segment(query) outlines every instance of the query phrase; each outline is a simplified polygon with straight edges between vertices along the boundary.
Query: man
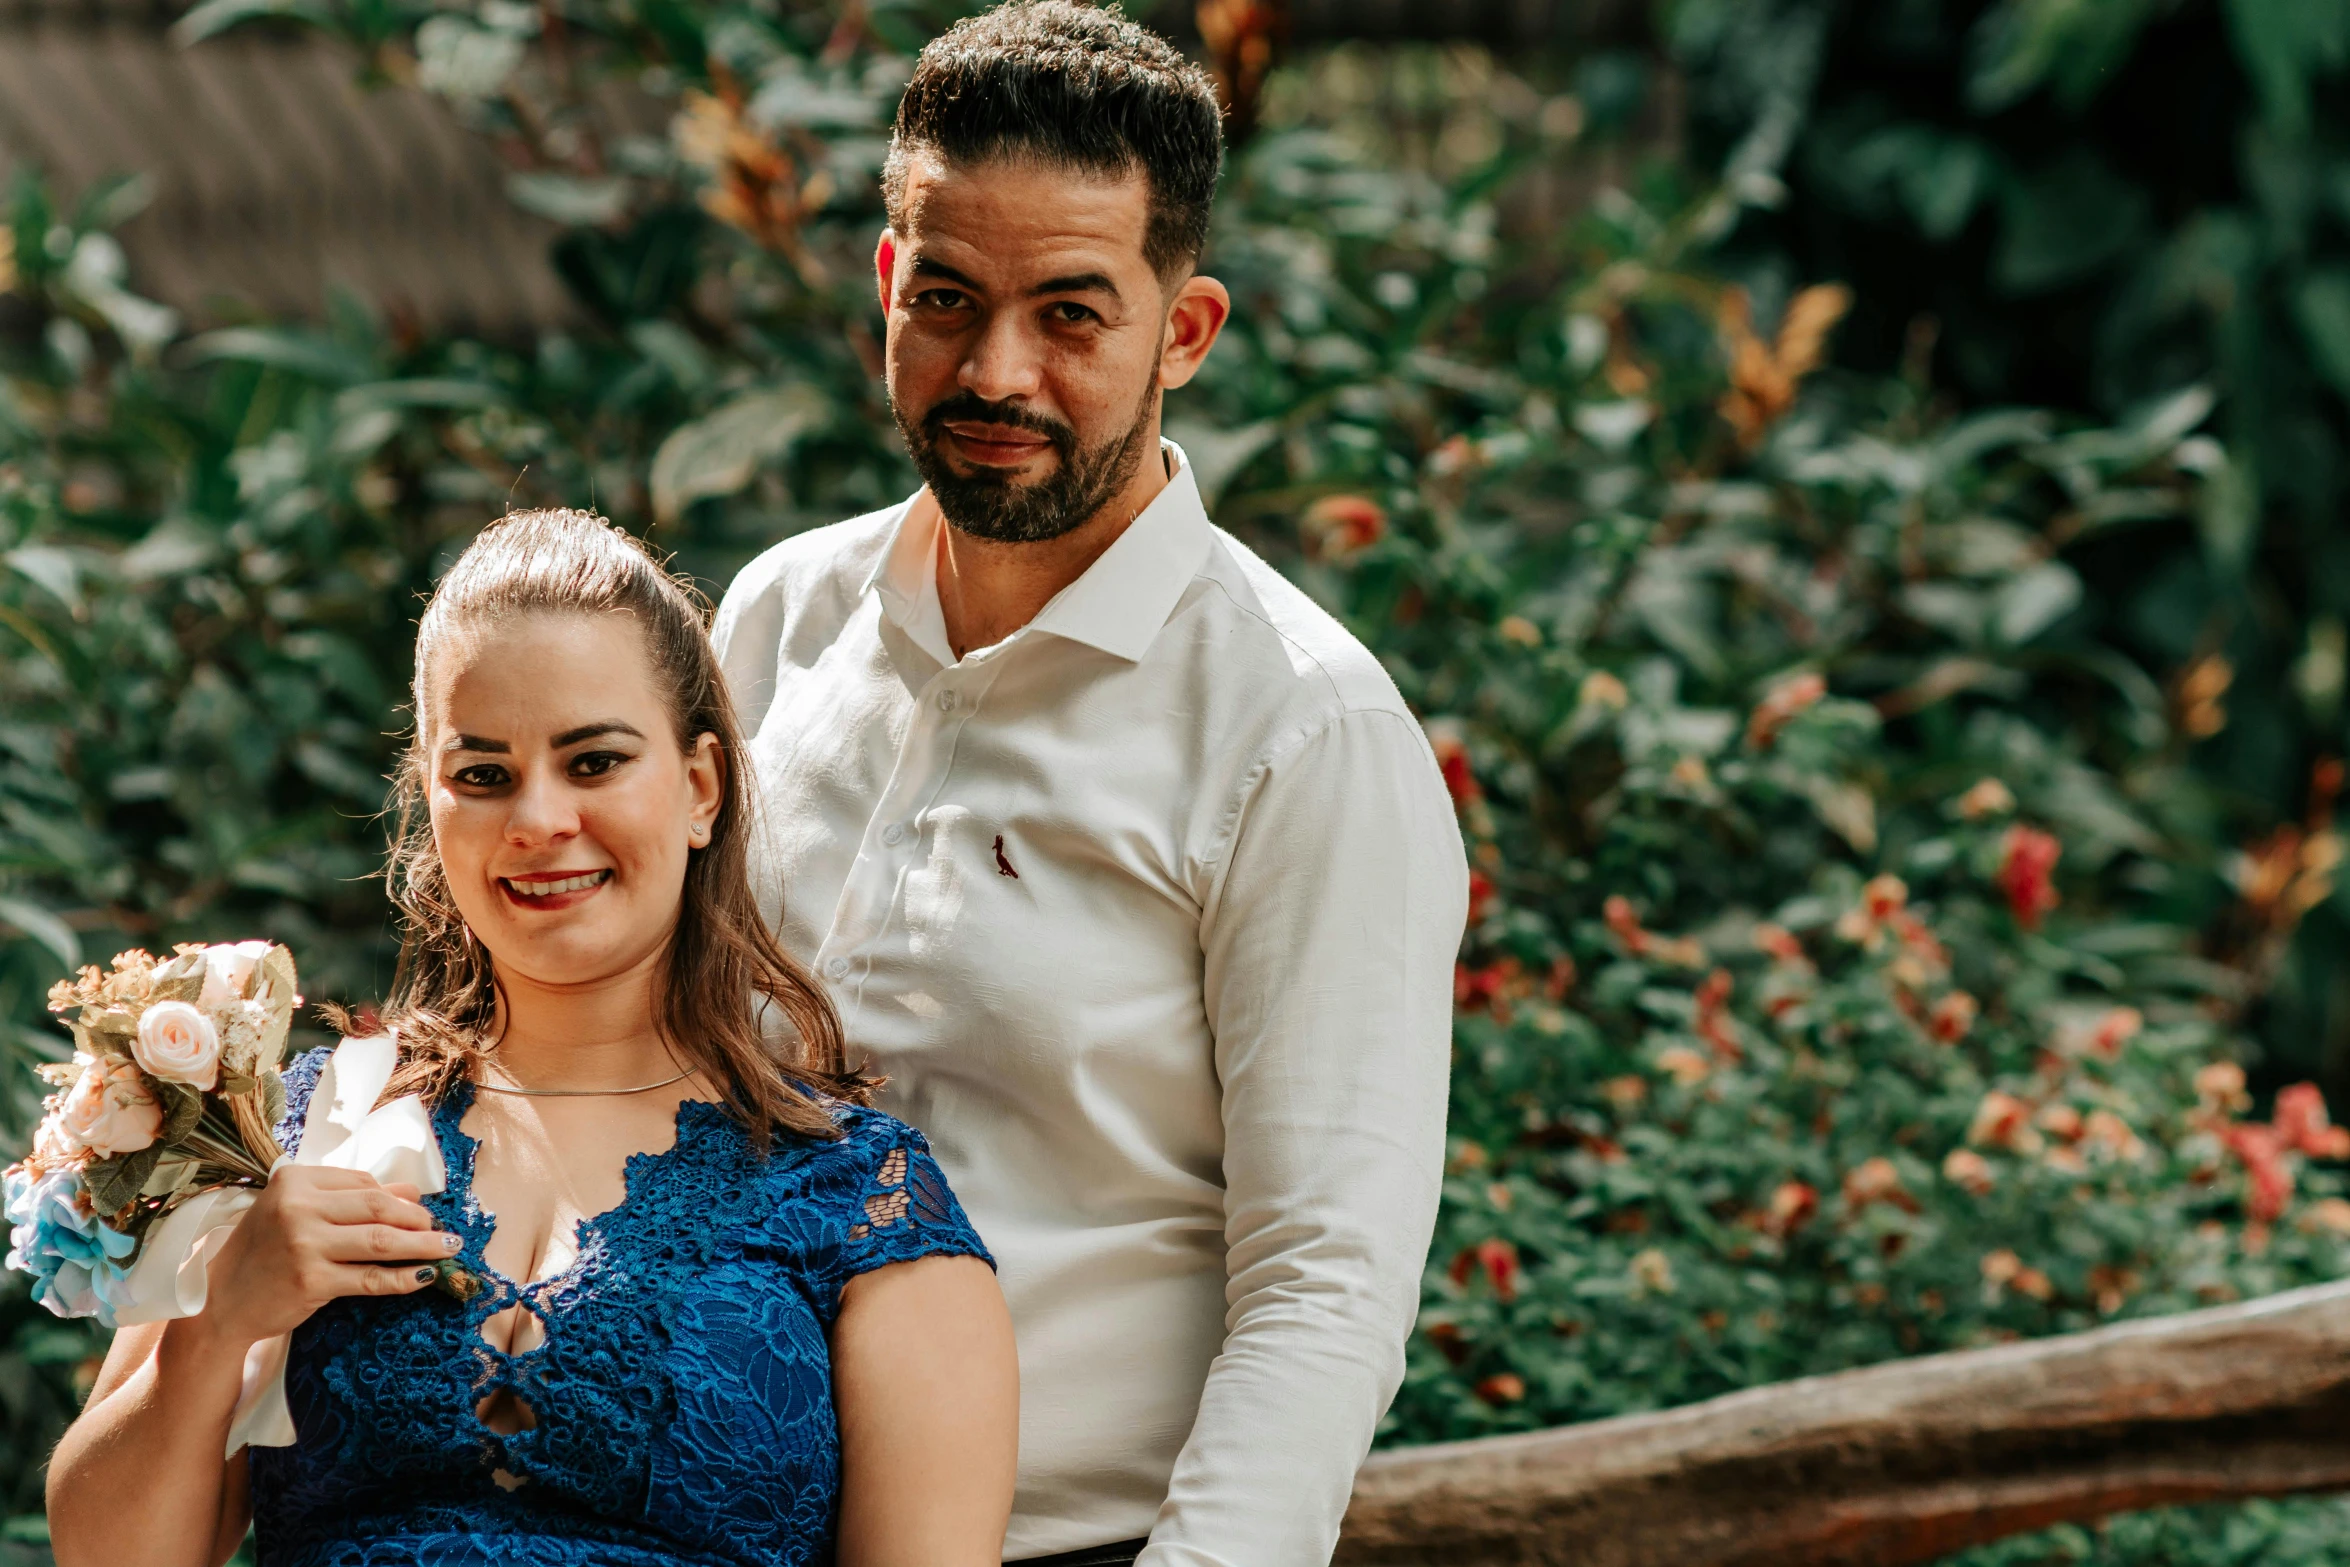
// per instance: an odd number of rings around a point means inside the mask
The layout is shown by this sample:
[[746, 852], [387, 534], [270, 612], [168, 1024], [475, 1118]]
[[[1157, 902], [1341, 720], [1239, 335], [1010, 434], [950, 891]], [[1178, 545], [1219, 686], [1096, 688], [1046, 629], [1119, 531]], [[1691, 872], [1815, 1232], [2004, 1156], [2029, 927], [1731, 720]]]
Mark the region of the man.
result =
[[1328, 1560], [1357, 1468], [1397, 1383], [1438, 1195], [1453, 962], [1467, 903], [1462, 843], [1427, 742], [1375, 659], [1308, 599], [1209, 521], [1182, 453], [1159, 439], [1161, 394], [1194, 376], [1231, 308], [1225, 288], [1196, 272], [1222, 155], [1213, 89], [1171, 46], [1110, 12], [1046, 0], [967, 20], [925, 49], [898, 114], [877, 263], [894, 413], [927, 487], [905, 504], [783, 542], [744, 571], [722, 604], [715, 635], [750, 731], [771, 848], [762, 867], [781, 937], [832, 989], [853, 1047], [890, 1078], [889, 1107], [924, 1129], [999, 1264], [1023, 1363], [1021, 1476], [1006, 1558], [1169, 1567], [1308, 1567]]

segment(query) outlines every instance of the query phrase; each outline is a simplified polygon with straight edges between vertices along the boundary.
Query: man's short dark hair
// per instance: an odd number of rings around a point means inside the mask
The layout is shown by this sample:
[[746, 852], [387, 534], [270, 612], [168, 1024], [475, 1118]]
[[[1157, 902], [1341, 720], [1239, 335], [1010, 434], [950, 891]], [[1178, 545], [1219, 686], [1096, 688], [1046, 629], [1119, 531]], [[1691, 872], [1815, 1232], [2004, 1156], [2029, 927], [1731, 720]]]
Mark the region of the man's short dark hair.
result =
[[1168, 41], [1127, 19], [1119, 11], [1060, 0], [1013, 0], [953, 26], [923, 49], [897, 113], [884, 187], [890, 223], [904, 233], [905, 160], [912, 151], [933, 151], [949, 163], [972, 164], [994, 157], [1024, 157], [1114, 179], [1139, 171], [1150, 189], [1150, 212], [1142, 247], [1149, 264], [1166, 280], [1195, 264], [1205, 244], [1222, 159], [1221, 112], [1212, 79]]

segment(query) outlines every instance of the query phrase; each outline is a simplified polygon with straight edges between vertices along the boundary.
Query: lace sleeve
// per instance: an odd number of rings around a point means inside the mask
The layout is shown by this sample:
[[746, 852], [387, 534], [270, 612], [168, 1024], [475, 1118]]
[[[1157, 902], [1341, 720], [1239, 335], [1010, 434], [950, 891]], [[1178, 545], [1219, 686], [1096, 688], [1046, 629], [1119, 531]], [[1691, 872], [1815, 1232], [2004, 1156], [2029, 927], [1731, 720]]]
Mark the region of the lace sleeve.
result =
[[332, 1046], [319, 1046], [287, 1062], [282, 1069], [286, 1096], [284, 1111], [275, 1128], [275, 1137], [280, 1146], [290, 1154], [297, 1150], [303, 1132], [308, 1106], [320, 1075], [332, 1054]]
[[830, 1217], [838, 1236], [827, 1292], [829, 1303], [837, 1306], [838, 1294], [851, 1278], [876, 1268], [933, 1255], [970, 1255], [995, 1264], [962, 1208], [921, 1133], [889, 1116], [867, 1113], [850, 1127], [843, 1150], [859, 1178], [836, 1186], [836, 1210]]

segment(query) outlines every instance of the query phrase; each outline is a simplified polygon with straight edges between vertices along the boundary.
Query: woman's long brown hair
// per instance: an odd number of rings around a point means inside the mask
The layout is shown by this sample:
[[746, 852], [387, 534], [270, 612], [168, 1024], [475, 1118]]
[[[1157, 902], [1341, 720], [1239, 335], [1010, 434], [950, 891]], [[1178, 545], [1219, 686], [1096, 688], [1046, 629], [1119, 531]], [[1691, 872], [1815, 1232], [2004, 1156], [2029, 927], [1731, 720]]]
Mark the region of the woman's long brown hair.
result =
[[[723, 1087], [727, 1108], [762, 1149], [775, 1129], [819, 1139], [837, 1136], [825, 1100], [870, 1103], [875, 1081], [845, 1066], [840, 1023], [826, 995], [775, 939], [756, 904], [747, 867], [753, 803], [740, 729], [705, 629], [706, 602], [625, 533], [588, 512], [550, 509], [512, 513], [483, 531], [456, 561], [424, 610], [416, 649], [415, 734], [395, 776], [395, 840], [386, 874], [391, 896], [403, 917], [402, 947], [384, 1024], [396, 1032], [401, 1056], [384, 1098], [415, 1092], [435, 1103], [472, 1074], [494, 1039], [498, 1002], [493, 959], [471, 934], [451, 895], [429, 819], [429, 681], [437, 654], [463, 629], [524, 614], [629, 615], [637, 624], [682, 749], [706, 733], [716, 736], [723, 794], [708, 844], [690, 853], [655, 1024], [664, 1043]], [[779, 1041], [763, 1025], [770, 1008], [789, 1028]]]

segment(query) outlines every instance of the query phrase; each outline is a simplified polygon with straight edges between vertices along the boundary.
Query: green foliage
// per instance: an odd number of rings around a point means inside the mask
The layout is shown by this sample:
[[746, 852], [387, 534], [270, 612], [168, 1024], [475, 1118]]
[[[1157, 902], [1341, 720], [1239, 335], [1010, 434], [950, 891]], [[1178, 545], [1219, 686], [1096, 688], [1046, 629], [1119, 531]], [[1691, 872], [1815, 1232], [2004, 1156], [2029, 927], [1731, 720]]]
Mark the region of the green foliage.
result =
[[[1663, 50], [1686, 75], [1701, 158], [1730, 153], [1769, 174], [1770, 203], [1748, 211], [1721, 258], [1769, 298], [1802, 279], [1832, 277], [1853, 285], [1860, 303], [1839, 345], [1845, 363], [1881, 369], [1922, 353], [1973, 407], [2033, 403], [2113, 416], [2194, 383], [2212, 386], [2232, 466], [2192, 516], [2148, 519], [2077, 560], [2114, 643], [2168, 683], [2216, 655], [2233, 675], [2222, 728], [2200, 739], [2192, 760], [2232, 804], [2217, 827], [2233, 836], [2304, 808], [2310, 765], [2349, 743], [2340, 650], [2350, 603], [2342, 517], [2350, 480], [2340, 456], [2350, 429], [2350, 101], [2350, 6], [2338, 0], [1920, 0], [1676, 0], [1660, 8]], [[2294, 942], [2254, 1023], [2274, 1075], [2318, 1073], [2335, 1092], [2350, 1091], [2350, 997], [2331, 958], [2350, 937], [2350, 911], [2327, 903]]]
[[[1202, 382], [1168, 407], [1220, 520], [1292, 572], [1379, 651], [1437, 739], [1481, 879], [1460, 975], [1452, 1159], [1421, 1329], [1386, 1439], [1429, 1440], [1649, 1408], [1816, 1370], [2255, 1294], [2342, 1270], [2335, 1137], [2301, 1096], [2256, 1121], [2229, 1064], [2297, 917], [2330, 896], [2331, 821], [2318, 815], [2239, 863], [2219, 847], [2259, 814], [2207, 765], [2208, 702], [2162, 688], [2181, 655], [2100, 587], [2151, 539], [2248, 544], [2252, 466], [2203, 429], [2232, 370], [2198, 363], [2106, 417], [1950, 412], [1923, 374], [1813, 374], [1845, 298], [1741, 260], [1749, 290], [1725, 287], [1713, 247], [1753, 230], [1799, 140], [1824, 133], [1809, 94], [1837, 14], [1687, 3], [1674, 17], [1685, 58], [1770, 58], [1721, 181], [1661, 167], [1601, 196], [1567, 233], [1512, 237], [1499, 198], [1574, 131], [1529, 91], [1438, 178], [1317, 122], [1310, 76], [1279, 89], [1228, 183], [1211, 264], [1241, 305]], [[288, 941], [313, 995], [365, 1000], [386, 981], [377, 821], [418, 596], [452, 548], [507, 501], [597, 502], [715, 583], [771, 538], [879, 504], [911, 486], [881, 395], [868, 267], [882, 126], [926, 18], [911, 9], [571, 3], [557, 49], [539, 11], [214, 1], [189, 26], [293, 15], [341, 33], [383, 74], [419, 79], [522, 154], [514, 198], [566, 225], [555, 258], [595, 325], [524, 346], [392, 342], [353, 306], [322, 327], [237, 326], [169, 350], [104, 242], [133, 192], [61, 216], [29, 185], [14, 204], [17, 313], [0, 348], [0, 1011], [18, 1055], [56, 1053], [38, 997], [72, 957], [193, 936]], [[1904, 221], [1954, 244], [2013, 202], [2033, 216], [1979, 266], [2035, 288], [2104, 274], [2157, 212], [2086, 153], [2017, 174], [1989, 135], [1901, 124], [1833, 159]], [[2175, 7], [2007, 6], [1975, 71], [1986, 108], [2086, 93]], [[1994, 1561], [2235, 1561], [2341, 1539], [2338, 1509], [2281, 1507], [2131, 1521], [1996, 1547]], [[0, 1359], [0, 1432], [21, 1509], [90, 1338], [42, 1321]], [[1593, 125], [1630, 123], [1637, 71], [1583, 72]], [[616, 79], [677, 111], [663, 132], [608, 111]], [[2316, 274], [2298, 309], [2321, 323], [2350, 310]]]

